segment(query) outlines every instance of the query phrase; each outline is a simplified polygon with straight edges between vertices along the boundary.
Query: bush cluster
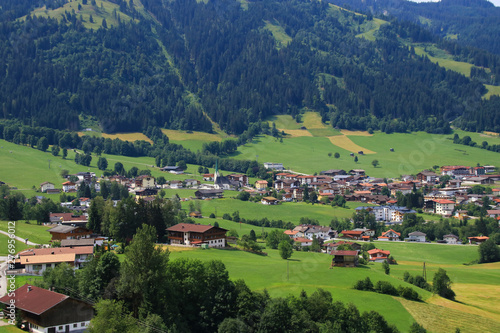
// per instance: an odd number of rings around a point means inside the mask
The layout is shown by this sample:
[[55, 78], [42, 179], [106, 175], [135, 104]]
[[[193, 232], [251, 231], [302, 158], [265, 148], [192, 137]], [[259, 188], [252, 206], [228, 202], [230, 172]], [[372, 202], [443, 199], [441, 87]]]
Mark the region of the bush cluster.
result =
[[379, 281], [374, 285], [369, 277], [367, 277], [363, 280], [359, 280], [355, 282], [353, 288], [357, 290], [370, 291], [395, 296], [400, 296], [406, 299], [416, 301], [421, 301], [421, 297], [416, 291], [409, 287], [398, 286], [397, 288], [393, 286], [390, 282], [386, 281]]

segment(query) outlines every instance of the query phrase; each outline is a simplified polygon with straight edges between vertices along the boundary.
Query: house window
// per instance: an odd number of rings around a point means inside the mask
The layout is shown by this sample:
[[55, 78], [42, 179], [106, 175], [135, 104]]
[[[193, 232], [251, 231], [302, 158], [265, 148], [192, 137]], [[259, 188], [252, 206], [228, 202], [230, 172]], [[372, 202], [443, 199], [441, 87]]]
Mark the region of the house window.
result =
[[78, 327], [77, 323], [74, 323], [73, 326], [73, 328], [77, 328]]

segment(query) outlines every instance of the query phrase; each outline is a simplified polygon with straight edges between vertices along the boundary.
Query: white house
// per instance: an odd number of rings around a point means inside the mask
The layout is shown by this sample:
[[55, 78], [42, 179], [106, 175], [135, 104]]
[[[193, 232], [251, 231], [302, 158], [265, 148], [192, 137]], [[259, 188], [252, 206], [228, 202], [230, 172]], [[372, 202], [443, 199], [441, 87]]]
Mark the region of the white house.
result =
[[401, 234], [397, 232], [392, 229], [389, 230], [383, 233], [382, 234], [379, 238], [378, 236], [378, 240], [383, 241], [399, 241]]
[[447, 244], [459, 244], [462, 242], [459, 242], [459, 237], [456, 236], [452, 234], [448, 234], [443, 236], [443, 240], [446, 241]]
[[41, 192], [47, 192], [47, 190], [51, 189], [55, 189], [55, 187], [53, 183], [47, 182], [45, 182], [40, 184], [40, 188]]
[[75, 191], [76, 189], [76, 184], [70, 181], [67, 181], [63, 183], [62, 182], [63, 192], [68, 192]]
[[279, 170], [284, 170], [283, 163], [278, 163], [267, 162], [263, 164], [266, 169]]
[[426, 242], [426, 234], [418, 231], [413, 232], [408, 234], [409, 237], [404, 239], [406, 240], [404, 241], [413, 242]]
[[296, 237], [295, 239], [294, 237], [294, 242], [297, 243], [298, 243], [302, 246], [311, 246], [312, 244], [312, 240], [307, 238], [300, 237]]
[[435, 199], [437, 200], [433, 200], [434, 204], [433, 206], [435, 215], [436, 214], [445, 215], [452, 215], [453, 212], [455, 208], [455, 202], [451, 200], [443, 199]]

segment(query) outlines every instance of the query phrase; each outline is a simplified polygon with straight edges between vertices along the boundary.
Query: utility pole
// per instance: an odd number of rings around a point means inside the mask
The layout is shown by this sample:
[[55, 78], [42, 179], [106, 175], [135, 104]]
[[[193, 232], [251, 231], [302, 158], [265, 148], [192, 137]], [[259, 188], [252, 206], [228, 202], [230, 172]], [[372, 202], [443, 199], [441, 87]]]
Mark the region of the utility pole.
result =
[[50, 170], [50, 164], [51, 160], [49, 158], [48, 160], [48, 167]]
[[427, 281], [426, 272], [426, 266], [424, 261], [423, 264], [423, 277], [425, 281]]

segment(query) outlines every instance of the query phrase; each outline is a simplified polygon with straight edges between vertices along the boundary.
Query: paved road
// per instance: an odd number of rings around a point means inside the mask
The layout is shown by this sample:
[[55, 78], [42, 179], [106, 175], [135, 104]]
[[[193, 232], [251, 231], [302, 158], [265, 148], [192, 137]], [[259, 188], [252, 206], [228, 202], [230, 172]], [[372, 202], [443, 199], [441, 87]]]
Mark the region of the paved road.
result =
[[6, 262], [8, 258], [7, 256], [0, 256], [0, 297], [6, 294], [7, 292], [7, 282], [5, 274], [7, 269], [7, 262]]
[[[32, 241], [29, 241], [26, 243], [25, 239], [21, 238], [22, 237], [15, 236], [15, 239], [22, 242], [28, 244], [26, 245], [30, 245], [34, 246], [39, 245], [39, 244], [31, 242]], [[0, 230], [0, 233], [5, 235], [10, 236], [9, 233], [8, 233], [4, 231]]]

